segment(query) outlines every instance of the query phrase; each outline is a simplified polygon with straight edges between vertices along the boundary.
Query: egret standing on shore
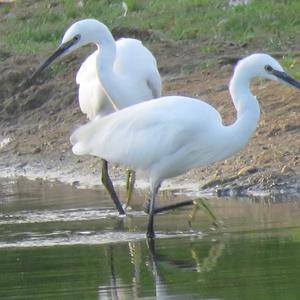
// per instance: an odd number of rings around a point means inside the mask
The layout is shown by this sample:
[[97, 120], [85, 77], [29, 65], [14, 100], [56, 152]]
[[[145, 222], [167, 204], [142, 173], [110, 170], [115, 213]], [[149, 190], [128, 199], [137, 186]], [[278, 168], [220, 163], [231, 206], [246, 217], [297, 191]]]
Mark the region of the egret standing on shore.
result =
[[[76, 81], [79, 86], [79, 104], [82, 111], [90, 120], [107, 115], [115, 111], [150, 99], [161, 97], [161, 80], [156, 61], [151, 52], [139, 40], [128, 38], [123, 38], [115, 41], [109, 29], [102, 23], [93, 19], [85, 19], [75, 23], [65, 32], [60, 46], [36, 71], [31, 77], [30, 81], [35, 77], [58, 57], [67, 55], [80, 47], [91, 43], [96, 45], [98, 49], [87, 58], [82, 65], [79, 70], [76, 77]], [[107, 165], [107, 161], [102, 159], [102, 181], [114, 202], [120, 214], [125, 214], [124, 210], [118, 198], [108, 174]], [[132, 172], [127, 182], [131, 182], [128, 189], [128, 197], [127, 201], [129, 202], [134, 183], [135, 174]]]
[[96, 119], [76, 130], [72, 135], [70, 139], [73, 146], [72, 151], [77, 155], [83, 155], [88, 154], [98, 156], [112, 162], [127, 166], [134, 170], [141, 170], [147, 173], [150, 181], [149, 218], [147, 232], [148, 238], [154, 238], [155, 197], [164, 179], [180, 175], [193, 168], [201, 167], [226, 158], [241, 150], [247, 143], [249, 139], [256, 129], [260, 114], [260, 108], [256, 97], [252, 95], [249, 87], [252, 78], [258, 77], [287, 83], [300, 89], [300, 83], [296, 81], [286, 74], [280, 64], [273, 58], [266, 54], [253, 54], [240, 61], [237, 65], [229, 86], [230, 93], [237, 112], [237, 120], [232, 124], [227, 126], [223, 125], [221, 117], [217, 110], [205, 102], [191, 98], [179, 96], [164, 97], [132, 106], [109, 115], [101, 119]]

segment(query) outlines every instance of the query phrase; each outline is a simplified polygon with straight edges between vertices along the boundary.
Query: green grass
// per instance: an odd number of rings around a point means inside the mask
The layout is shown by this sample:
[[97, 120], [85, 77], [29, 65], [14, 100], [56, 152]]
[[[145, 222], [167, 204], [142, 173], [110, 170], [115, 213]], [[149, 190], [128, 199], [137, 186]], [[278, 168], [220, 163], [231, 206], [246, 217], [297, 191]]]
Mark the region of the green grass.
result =
[[299, 79], [300, 77], [300, 71], [298, 59], [299, 61], [299, 59], [290, 54], [285, 56], [280, 60], [280, 61], [284, 69], [288, 71], [288, 73], [294, 77]]
[[229, 7], [228, 0], [148, 0], [126, 0], [129, 9], [126, 17], [122, 17], [121, 1], [97, 0], [82, 0], [84, 7], [78, 7], [78, 0], [49, 1], [17, 0], [16, 6], [11, 8], [0, 8], [0, 24], [1, 48], [12, 53], [33, 53], [47, 51], [56, 47], [65, 28], [77, 19], [88, 18], [97, 18], [106, 24], [111, 29], [116, 26], [122, 26], [146, 29], [154, 29], [163, 32], [168, 38], [176, 40], [193, 39], [197, 38], [207, 41], [208, 45], [204, 46], [204, 51], [210, 51], [214, 52], [218, 50], [214, 43], [221, 46], [223, 42], [229, 41], [237, 43], [255, 43], [262, 49], [270, 50], [289, 49], [289, 45], [293, 45], [300, 31], [300, 0], [252, 0], [251, 4], [246, 6]]

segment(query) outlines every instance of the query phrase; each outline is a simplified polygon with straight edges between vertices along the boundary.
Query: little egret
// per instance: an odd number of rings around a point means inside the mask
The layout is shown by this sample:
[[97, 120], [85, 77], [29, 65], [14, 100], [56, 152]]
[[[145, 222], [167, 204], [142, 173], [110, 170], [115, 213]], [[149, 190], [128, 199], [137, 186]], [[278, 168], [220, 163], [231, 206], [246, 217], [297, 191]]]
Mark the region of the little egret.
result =
[[[68, 54], [82, 46], [92, 43], [96, 45], [98, 49], [94, 52], [84, 61], [77, 74], [76, 81], [79, 86], [79, 104], [82, 112], [91, 120], [98, 116], [102, 117], [115, 111], [150, 99], [161, 97], [161, 80], [156, 61], [152, 53], [139, 40], [128, 38], [123, 38], [115, 41], [107, 26], [97, 20], [91, 19], [85, 19], [72, 24], [64, 35], [61, 43], [57, 50], [39, 67], [31, 77], [30, 80], [34, 78], [57, 58]], [[108, 174], [107, 165], [107, 161], [102, 160], [102, 181], [114, 202], [120, 214], [125, 214], [124, 210], [118, 198]], [[135, 174], [132, 172], [128, 174], [127, 184], [132, 179], [128, 189], [128, 197], [126, 206], [130, 200], [134, 182]]]
[[226, 158], [241, 150], [255, 131], [259, 119], [260, 109], [257, 99], [252, 94], [249, 86], [252, 78], [258, 77], [285, 82], [300, 89], [300, 83], [286, 74], [280, 64], [273, 58], [266, 54], [253, 54], [243, 59], [237, 64], [229, 86], [230, 93], [237, 112], [237, 119], [233, 124], [226, 126], [222, 123], [222, 119], [217, 110], [205, 102], [191, 98], [179, 96], [169, 96], [138, 104], [116, 112], [100, 119], [96, 119], [77, 129], [71, 136], [70, 140], [73, 146], [73, 153], [77, 155], [89, 154], [101, 157], [111, 162], [127, 166], [134, 170], [140, 170], [148, 174], [150, 183], [149, 216], [147, 231], [147, 237], [154, 238], [155, 197], [164, 179], [177, 176], [193, 168], [201, 167]]

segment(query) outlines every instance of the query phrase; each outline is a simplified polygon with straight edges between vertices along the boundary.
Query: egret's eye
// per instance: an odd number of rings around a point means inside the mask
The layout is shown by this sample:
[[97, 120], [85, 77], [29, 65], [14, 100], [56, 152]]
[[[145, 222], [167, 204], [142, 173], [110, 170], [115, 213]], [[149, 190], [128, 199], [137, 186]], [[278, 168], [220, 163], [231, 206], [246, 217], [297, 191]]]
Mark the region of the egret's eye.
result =
[[267, 65], [266, 64], [265, 69], [268, 73], [272, 73], [273, 72], [273, 68], [269, 65]]
[[80, 35], [78, 34], [79, 35], [75, 35], [73, 39], [76, 41], [78, 41], [80, 39]]

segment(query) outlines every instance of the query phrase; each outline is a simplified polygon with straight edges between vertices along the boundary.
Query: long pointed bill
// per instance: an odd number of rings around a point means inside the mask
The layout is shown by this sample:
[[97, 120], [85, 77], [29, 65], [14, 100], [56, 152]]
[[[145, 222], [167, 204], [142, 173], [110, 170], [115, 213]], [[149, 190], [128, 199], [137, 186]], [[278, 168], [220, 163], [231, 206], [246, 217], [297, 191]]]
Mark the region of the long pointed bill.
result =
[[77, 39], [73, 39], [69, 41], [60, 45], [60, 47], [43, 63], [40, 66], [28, 79], [27, 81], [28, 83], [35, 79], [38, 74], [39, 74], [45, 69], [55, 60], [63, 54], [79, 40]]
[[273, 70], [272, 74], [278, 78], [286, 83], [299, 89], [300, 89], [300, 82], [297, 81], [288, 75], [287, 73], [275, 70]]

